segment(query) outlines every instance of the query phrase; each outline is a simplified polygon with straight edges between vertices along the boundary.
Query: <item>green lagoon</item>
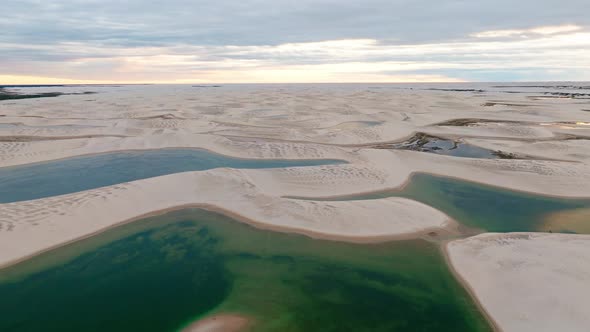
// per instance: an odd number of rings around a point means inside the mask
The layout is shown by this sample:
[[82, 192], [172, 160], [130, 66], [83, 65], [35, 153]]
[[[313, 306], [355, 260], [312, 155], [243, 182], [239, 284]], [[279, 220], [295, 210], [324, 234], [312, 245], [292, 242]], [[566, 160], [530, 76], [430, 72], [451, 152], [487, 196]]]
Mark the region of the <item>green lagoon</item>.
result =
[[197, 209], [186, 209], [120, 226], [96, 236], [48, 252], [0, 271], [0, 331], [176, 331], [198, 318], [217, 313], [239, 313], [254, 319], [253, 331], [489, 331], [490, 327], [462, 286], [455, 280], [436, 244], [420, 240], [361, 245], [313, 239], [298, 235], [279, 233], [257, 229], [215, 213]]

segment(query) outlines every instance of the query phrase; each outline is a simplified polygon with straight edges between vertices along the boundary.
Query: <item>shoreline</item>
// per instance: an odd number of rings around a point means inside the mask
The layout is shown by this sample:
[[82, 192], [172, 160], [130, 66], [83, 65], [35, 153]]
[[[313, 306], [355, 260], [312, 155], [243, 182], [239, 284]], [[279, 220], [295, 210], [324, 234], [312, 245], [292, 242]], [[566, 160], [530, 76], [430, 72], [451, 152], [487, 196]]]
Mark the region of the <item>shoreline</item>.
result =
[[377, 236], [357, 236], [339, 235], [310, 231], [299, 228], [273, 225], [254, 220], [227, 209], [212, 204], [198, 203], [184, 204], [168, 208], [156, 210], [121, 221], [83, 236], [72, 239], [54, 246], [52, 246], [15, 260], [0, 264], [0, 271], [54, 250], [98, 235], [121, 226], [147, 218], [161, 216], [171, 212], [192, 209], [200, 209], [220, 214], [236, 221], [258, 229], [288, 234], [294, 234], [307, 237], [311, 239], [359, 244], [367, 244], [418, 239], [432, 232], [446, 231], [450, 233], [455, 233], [453, 227], [457, 227], [459, 224], [447, 216], [447, 224], [443, 227], [431, 227], [420, 231], [402, 234]]
[[452, 274], [454, 278], [468, 294], [479, 311], [487, 321], [494, 332], [502, 332], [504, 331], [486, 308], [481, 301], [477, 296], [474, 290], [467, 280], [460, 275], [452, 263], [452, 260], [447, 249], [448, 244], [453, 240], [442, 242], [438, 247], [439, 251], [443, 257], [445, 263], [449, 270]]

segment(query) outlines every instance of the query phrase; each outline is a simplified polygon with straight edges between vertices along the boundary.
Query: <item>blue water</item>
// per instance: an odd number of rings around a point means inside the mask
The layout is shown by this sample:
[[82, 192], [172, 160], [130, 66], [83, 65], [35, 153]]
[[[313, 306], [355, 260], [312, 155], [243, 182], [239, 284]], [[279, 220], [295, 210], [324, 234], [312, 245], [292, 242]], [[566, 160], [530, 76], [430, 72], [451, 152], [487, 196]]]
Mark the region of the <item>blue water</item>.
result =
[[132, 152], [121, 152], [79, 157], [22, 166], [0, 168], [0, 203], [14, 202], [35, 199], [76, 192], [142, 179], [181, 172], [205, 170], [222, 167], [252, 169], [323, 165], [344, 163], [344, 161], [331, 159], [315, 160], [259, 160], [234, 158], [196, 149], [167, 149]]

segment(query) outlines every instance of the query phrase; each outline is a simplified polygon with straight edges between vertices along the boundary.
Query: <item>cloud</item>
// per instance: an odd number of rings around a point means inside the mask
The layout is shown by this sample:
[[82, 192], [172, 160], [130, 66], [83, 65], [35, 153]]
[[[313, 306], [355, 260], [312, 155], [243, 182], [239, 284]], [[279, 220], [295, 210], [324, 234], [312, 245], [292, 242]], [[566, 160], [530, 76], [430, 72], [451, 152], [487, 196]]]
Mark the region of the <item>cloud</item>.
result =
[[590, 20], [583, 8], [587, 7], [587, 0], [558, 1], [554, 0], [486, 0], [474, 1], [452, 0], [367, 0], [361, 1], [339, 0], [219, 0], [215, 1], [175, 0], [162, 1], [148, 0], [62, 0], [50, 1], [28, 0], [4, 0], [2, 6], [2, 19], [0, 23], [3, 41], [39, 43], [49, 40], [57, 42], [94, 41], [124, 45], [158, 45], [182, 43], [196, 45], [265, 45], [345, 39], [369, 39], [386, 40], [409, 44], [457, 39], [482, 31], [506, 29], [522, 29], [534, 26], [549, 26], [567, 23], [588, 27]]
[[207, 81], [359, 81], [468, 80], [559, 79], [590, 79], [590, 18], [582, 8], [587, 7], [587, 0], [520, 0], [471, 1], [455, 0], [371, 0], [361, 1], [323, 0], [244, 0], [240, 1], [138, 0], [68, 0], [54, 1], [28, 0], [4, 0], [0, 30], [0, 74], [81, 80], [152, 81], [164, 82]]
[[533, 28], [521, 30], [499, 30], [485, 31], [473, 34], [470, 36], [477, 38], [490, 38], [513, 37], [521, 37], [525, 38], [532, 35], [550, 35], [562, 33], [567, 33], [581, 30], [583, 29], [581, 26], [568, 24], [569, 25], [548, 26], [544, 26]]

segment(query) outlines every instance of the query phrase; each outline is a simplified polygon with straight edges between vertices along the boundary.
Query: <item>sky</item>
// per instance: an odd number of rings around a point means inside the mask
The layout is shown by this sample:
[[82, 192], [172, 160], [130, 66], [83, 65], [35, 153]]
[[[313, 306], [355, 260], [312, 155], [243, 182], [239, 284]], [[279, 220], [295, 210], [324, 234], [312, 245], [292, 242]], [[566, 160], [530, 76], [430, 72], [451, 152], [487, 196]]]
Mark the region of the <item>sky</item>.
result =
[[348, 82], [450, 82], [473, 81], [590, 81], [590, 0], [262, 0], [157, 0], [2, 0], [0, 7], [0, 84], [115, 83], [207, 83]]

